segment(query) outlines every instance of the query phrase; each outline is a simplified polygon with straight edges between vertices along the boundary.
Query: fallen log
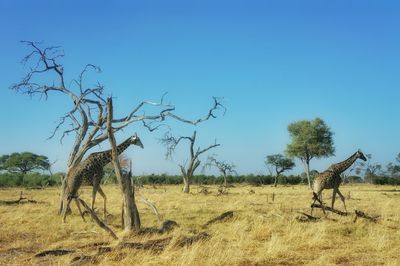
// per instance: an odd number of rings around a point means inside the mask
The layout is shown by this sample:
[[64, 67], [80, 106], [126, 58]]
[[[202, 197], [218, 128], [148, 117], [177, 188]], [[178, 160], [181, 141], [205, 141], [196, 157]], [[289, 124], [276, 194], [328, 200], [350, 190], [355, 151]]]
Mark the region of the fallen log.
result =
[[38, 253], [33, 256], [38, 257], [43, 257], [48, 255], [59, 256], [65, 255], [68, 254], [75, 252], [75, 250], [59, 249], [53, 249], [51, 250], [46, 250]]
[[156, 252], [160, 252], [164, 250], [167, 245], [171, 242], [172, 238], [173, 237], [167, 237], [167, 238], [152, 240], [147, 241], [143, 243], [137, 242], [125, 242], [118, 245], [119, 248], [126, 248], [144, 250], [150, 250]]
[[80, 255], [82, 256], [77, 256], [72, 259], [69, 265], [72, 266], [77, 266], [86, 264], [92, 261], [95, 257], [96, 256]]
[[314, 222], [320, 220], [320, 218], [319, 217], [315, 217], [307, 214], [303, 212], [297, 212], [302, 215], [301, 216], [297, 216], [296, 219], [297, 221], [302, 222]]
[[218, 216], [210, 220], [206, 223], [203, 225], [203, 229], [204, 228], [210, 225], [211, 224], [218, 222], [225, 221], [233, 217], [233, 211], [229, 211], [225, 212]]
[[336, 214], [343, 216], [348, 216], [349, 214], [349, 213], [334, 209], [328, 206], [324, 206], [320, 204], [312, 204], [311, 207], [314, 208], [322, 208], [320, 209], [324, 208], [327, 211], [329, 211]]
[[377, 223], [378, 219], [380, 216], [378, 215], [374, 216], [370, 216], [368, 215], [364, 212], [357, 210], [355, 210], [355, 217], [353, 221], [354, 222], [356, 222], [358, 218], [363, 218], [367, 220], [371, 221], [375, 223]]
[[210, 239], [211, 237], [212, 236], [205, 232], [202, 232], [190, 237], [183, 237], [176, 242], [174, 246], [177, 247], [186, 247], [191, 245], [196, 242]]
[[21, 190], [20, 195], [20, 196], [18, 200], [0, 200], [0, 205], [13, 205], [29, 203], [34, 203], [34, 204], [38, 203], [38, 202], [34, 200], [30, 200], [25, 197], [23, 197], [23, 193]]
[[165, 220], [161, 225], [161, 226], [157, 228], [155, 227], [145, 228], [141, 228], [141, 231], [140, 229], [139, 234], [162, 234], [168, 232], [172, 230], [176, 227], [180, 227], [179, 226], [175, 221], [171, 220]]

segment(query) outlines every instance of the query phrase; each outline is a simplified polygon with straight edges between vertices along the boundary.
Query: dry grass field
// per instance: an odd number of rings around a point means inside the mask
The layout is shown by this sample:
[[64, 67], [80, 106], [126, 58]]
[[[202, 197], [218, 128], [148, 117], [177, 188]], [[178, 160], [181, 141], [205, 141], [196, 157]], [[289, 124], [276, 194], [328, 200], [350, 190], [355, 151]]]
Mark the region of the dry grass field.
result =
[[[175, 220], [180, 226], [167, 234], [159, 235], [128, 235], [123, 233], [120, 226], [120, 212], [121, 204], [118, 186], [105, 186], [104, 190], [108, 197], [108, 223], [118, 236], [120, 240], [114, 240], [104, 231], [88, 218], [87, 224], [81, 220], [74, 204], [72, 204], [73, 215], [68, 216], [66, 224], [61, 224], [61, 219], [57, 214], [59, 190], [55, 187], [43, 190], [31, 190], [23, 189], [24, 196], [40, 202], [39, 204], [30, 203], [10, 206], [0, 205], [0, 265], [69, 265], [74, 257], [82, 255], [92, 255], [97, 253], [97, 247], [89, 244], [101, 242], [110, 247], [116, 247], [119, 241], [138, 242], [173, 237], [165, 249], [159, 252], [128, 248], [115, 248], [110, 252], [105, 252], [86, 262], [101, 265], [304, 265], [400, 265], [400, 190], [389, 186], [357, 185], [345, 185], [340, 188], [347, 198], [348, 211], [361, 210], [370, 215], [380, 215], [377, 223], [360, 218], [354, 223], [354, 215], [342, 216], [330, 212], [326, 219], [319, 208], [314, 214], [322, 219], [312, 222], [299, 222], [296, 218], [300, 212], [310, 213], [311, 194], [306, 186], [272, 187], [253, 187], [244, 185], [230, 188], [228, 194], [217, 196], [217, 187], [209, 187], [210, 194], [206, 195], [197, 193], [198, 188], [193, 185], [191, 194], [184, 195], [178, 186], [143, 187], [137, 193], [154, 202], [165, 219]], [[137, 200], [143, 227], [159, 226], [156, 217], [149, 207]], [[189, 236], [206, 231], [211, 237], [184, 247], [177, 247], [174, 243], [184, 236]], [[50, 255], [38, 258], [33, 256], [42, 250], [59, 249], [73, 250], [75, 252], [61, 256]], [[202, 227], [208, 220], [226, 211], [234, 211], [234, 216], [228, 220]], [[21, 189], [0, 189], [0, 200], [18, 199]], [[91, 187], [84, 187], [80, 196], [88, 203], [91, 198]], [[98, 213], [102, 213], [102, 197], [97, 198]], [[324, 192], [324, 201], [330, 204], [330, 193]], [[343, 210], [342, 202], [337, 198], [335, 208]]]

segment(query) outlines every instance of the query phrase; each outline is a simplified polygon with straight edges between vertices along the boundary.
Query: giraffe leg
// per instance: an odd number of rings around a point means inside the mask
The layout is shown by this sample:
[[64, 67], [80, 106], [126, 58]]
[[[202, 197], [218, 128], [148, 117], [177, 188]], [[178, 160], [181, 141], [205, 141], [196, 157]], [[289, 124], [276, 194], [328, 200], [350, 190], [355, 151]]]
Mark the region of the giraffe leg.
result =
[[86, 222], [86, 221], [82, 212], [78, 198], [74, 198], [76, 204], [79, 212], [84, 222]]
[[97, 191], [99, 190], [99, 185], [97, 184], [93, 184], [92, 197], [92, 203], [91, 207], [94, 212], [94, 206], [96, 198]]
[[337, 192], [342, 201], [344, 205], [345, 211], [347, 214], [347, 210], [345, 202], [345, 198], [339, 190], [337, 190]]
[[315, 202], [320, 199], [318, 199], [318, 196], [314, 191], [313, 194], [313, 200], [314, 200], [312, 204], [311, 205], [311, 214], [309, 215], [312, 215], [314, 207]]
[[327, 216], [325, 211], [325, 207], [323, 203], [322, 196], [322, 192], [321, 190], [318, 194], [320, 205], [321, 203], [322, 210], [326, 218], [326, 216]]
[[105, 220], [106, 218], [106, 201], [107, 199], [105, 194], [99, 185], [98, 190], [98, 191], [103, 198], [104, 203], [104, 207], [103, 214]]
[[332, 198], [332, 206], [331, 204], [332, 209], [334, 209], [334, 205], [337, 191], [337, 189], [333, 189]]
[[72, 198], [69, 198], [65, 200], [67, 201], [66, 204], [65, 203], [63, 207], [65, 208], [62, 211], [62, 222], [65, 223], [66, 221], [67, 209], [68, 211]]
[[321, 205], [321, 209], [322, 207], [323, 212], [325, 215], [326, 216], [325, 210], [324, 207], [322, 200], [322, 191], [320, 191], [317, 193], [313, 192], [313, 198], [314, 200], [311, 206], [311, 215], [312, 215], [314, 207], [315, 202], [318, 201]]

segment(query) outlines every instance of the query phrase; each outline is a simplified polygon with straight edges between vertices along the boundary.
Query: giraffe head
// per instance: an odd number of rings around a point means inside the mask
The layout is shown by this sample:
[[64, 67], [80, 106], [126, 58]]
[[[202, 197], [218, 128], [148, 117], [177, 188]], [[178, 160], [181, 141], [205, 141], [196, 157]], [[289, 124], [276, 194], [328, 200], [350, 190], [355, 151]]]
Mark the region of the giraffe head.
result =
[[137, 146], [141, 147], [143, 150], [144, 146], [141, 141], [139, 137], [138, 138], [137, 133], [135, 133], [130, 139], [130, 143]]
[[364, 161], [367, 161], [367, 159], [364, 155], [361, 150], [358, 150], [357, 153], [357, 158], [358, 158]]

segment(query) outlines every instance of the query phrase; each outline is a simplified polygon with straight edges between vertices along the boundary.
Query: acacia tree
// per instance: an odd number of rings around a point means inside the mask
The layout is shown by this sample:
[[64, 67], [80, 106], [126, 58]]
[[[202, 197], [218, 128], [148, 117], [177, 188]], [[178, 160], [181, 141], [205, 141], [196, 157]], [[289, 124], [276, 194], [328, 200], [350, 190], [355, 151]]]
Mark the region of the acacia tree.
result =
[[[21, 62], [29, 65], [29, 69], [23, 79], [18, 83], [12, 85], [11, 89], [20, 93], [47, 99], [51, 93], [58, 93], [71, 102], [69, 110], [63, 115], [49, 138], [53, 138], [58, 132], [60, 136], [60, 143], [68, 135], [73, 134], [75, 140], [70, 152], [67, 164], [67, 172], [61, 191], [60, 214], [64, 207], [63, 203], [66, 196], [65, 181], [69, 178], [71, 170], [78, 165], [89, 150], [108, 139], [109, 135], [107, 131], [107, 103], [104, 93], [104, 88], [102, 84], [98, 83], [92, 86], [87, 86], [84, 81], [89, 71], [100, 72], [100, 68], [92, 64], [87, 64], [76, 78], [68, 82], [65, 76], [65, 70], [61, 60], [65, 53], [60, 48], [55, 46], [43, 48], [37, 43], [29, 41], [23, 41], [28, 47], [30, 51]], [[124, 116], [114, 118], [110, 121], [113, 135], [131, 124], [139, 122], [150, 131], [156, 130], [168, 117], [184, 123], [195, 125], [216, 116], [215, 111], [222, 106], [218, 99], [213, 96], [213, 104], [206, 116], [193, 120], [184, 118], [174, 113], [175, 106], [163, 103], [164, 94], [159, 102], [143, 101], [132, 105], [130, 112]]]
[[50, 170], [50, 163], [47, 157], [42, 155], [38, 155], [30, 152], [23, 152], [21, 153], [14, 153], [7, 155], [0, 156], [0, 170], [6, 170], [11, 173], [20, 173], [25, 174], [34, 170]]
[[291, 158], [287, 158], [285, 157], [281, 154], [274, 154], [272, 155], [268, 155], [266, 158], [265, 163], [267, 166], [269, 165], [275, 168], [275, 172], [276, 174], [274, 178], [274, 187], [276, 187], [278, 178], [284, 171], [291, 170], [295, 165], [295, 164]]
[[225, 161], [218, 160], [215, 155], [211, 155], [210, 157], [209, 155], [206, 163], [204, 167], [207, 168], [215, 167], [219, 170], [222, 175], [224, 179], [224, 183], [223, 185], [226, 189], [227, 185], [227, 175], [230, 174], [236, 174], [236, 169], [235, 171], [236, 166], [232, 163], [229, 163]]
[[199, 147], [195, 148], [194, 146], [196, 141], [196, 136], [197, 134], [195, 130], [191, 137], [187, 136], [174, 137], [168, 131], [165, 135], [160, 141], [164, 145], [167, 147], [166, 158], [171, 160], [176, 148], [181, 141], [185, 140], [189, 142], [189, 148], [190, 156], [188, 164], [179, 164], [180, 169], [183, 176], [184, 185], [183, 190], [184, 193], [190, 193], [190, 186], [194, 172], [199, 167], [201, 163], [199, 159], [200, 155], [215, 147], [220, 146], [220, 144], [215, 143], [211, 145], [206, 148], [202, 149]]
[[311, 159], [316, 158], [328, 157], [334, 155], [335, 149], [333, 145], [333, 133], [323, 120], [319, 118], [315, 118], [314, 120], [303, 120], [289, 124], [288, 129], [292, 142], [287, 145], [287, 149], [286, 151], [289, 157], [296, 157], [300, 159], [304, 166], [308, 181], [309, 186], [311, 189], [310, 168], [310, 163]]

